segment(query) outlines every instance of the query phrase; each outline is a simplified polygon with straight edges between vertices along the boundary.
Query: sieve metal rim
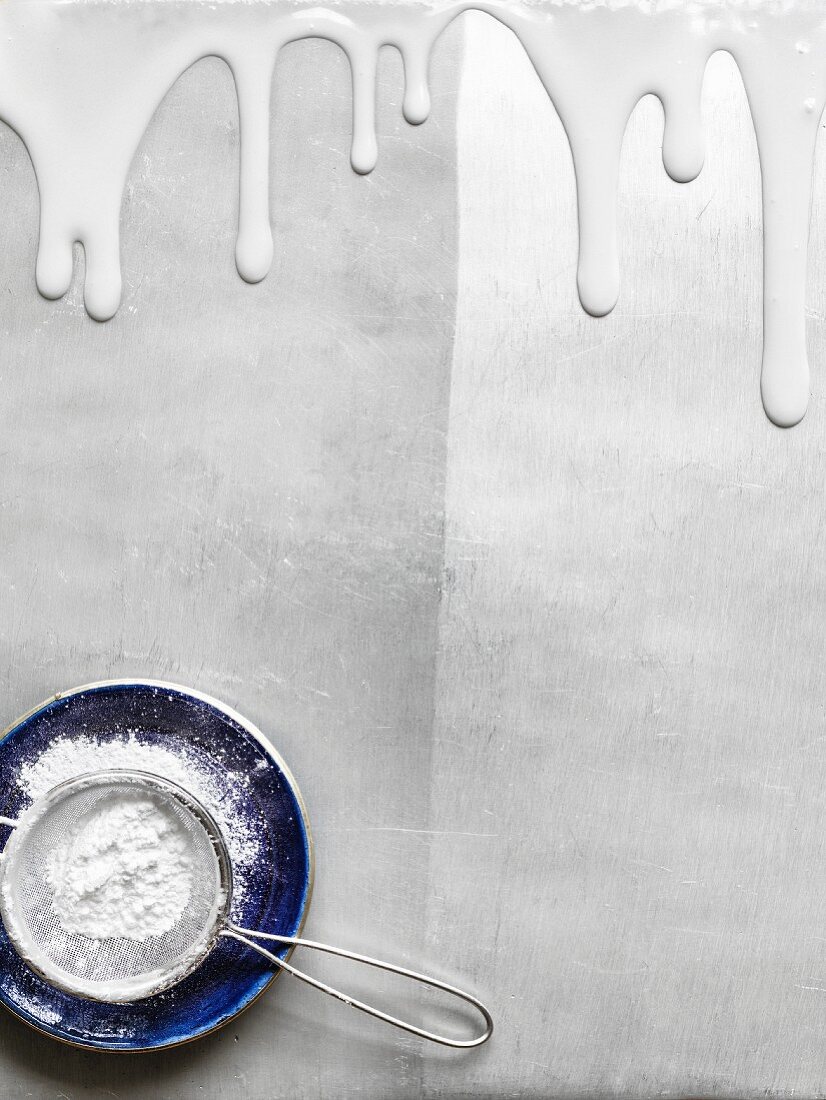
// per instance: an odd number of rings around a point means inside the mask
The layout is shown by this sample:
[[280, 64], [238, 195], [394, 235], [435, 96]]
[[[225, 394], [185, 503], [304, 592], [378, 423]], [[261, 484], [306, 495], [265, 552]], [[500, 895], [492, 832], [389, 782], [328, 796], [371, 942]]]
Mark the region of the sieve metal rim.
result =
[[[226, 924], [232, 896], [232, 867], [225, 841], [215, 818], [197, 798], [179, 784], [148, 771], [137, 769], [107, 769], [102, 771], [86, 772], [57, 784], [33, 802], [15, 822], [0, 817], [0, 823], [11, 825], [13, 830], [0, 851], [0, 917], [14, 949], [26, 965], [53, 987], [70, 995], [103, 1003], [126, 1004], [145, 999], [176, 985], [200, 966], [216, 944], [221, 929]], [[197, 942], [197, 949], [187, 953], [176, 968], [147, 972], [140, 982], [115, 982], [115, 986], [128, 987], [128, 996], [100, 996], [102, 982], [89, 983], [66, 975], [66, 980], [56, 979], [55, 972], [66, 973], [55, 965], [52, 969], [38, 964], [37, 953], [33, 956], [30, 943], [15, 912], [14, 900], [5, 887], [5, 881], [27, 836], [42, 818], [68, 797], [89, 788], [131, 784], [139, 790], [150, 789], [182, 806], [199, 824], [209, 839], [218, 870], [218, 889], [208, 933]]]

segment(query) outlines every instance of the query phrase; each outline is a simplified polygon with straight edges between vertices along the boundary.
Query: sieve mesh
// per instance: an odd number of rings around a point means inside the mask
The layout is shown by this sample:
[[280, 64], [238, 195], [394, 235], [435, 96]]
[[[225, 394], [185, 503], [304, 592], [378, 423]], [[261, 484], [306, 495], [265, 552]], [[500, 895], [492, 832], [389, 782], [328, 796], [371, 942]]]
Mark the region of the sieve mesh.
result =
[[[105, 1001], [132, 1001], [169, 987], [192, 970], [209, 950], [228, 902], [229, 868], [220, 834], [208, 814], [183, 791], [159, 778], [136, 772], [111, 772], [77, 778], [52, 790], [22, 817], [11, 837], [4, 852], [0, 909], [6, 929], [18, 953], [51, 984], [77, 995]], [[54, 889], [47, 872], [51, 857], [65, 837], [94, 818], [96, 811], [118, 799], [150, 798], [152, 806], [170, 817], [185, 838], [184, 854], [191, 884], [188, 903], [170, 930], [140, 940], [128, 938], [97, 938], [63, 928], [56, 910]]]

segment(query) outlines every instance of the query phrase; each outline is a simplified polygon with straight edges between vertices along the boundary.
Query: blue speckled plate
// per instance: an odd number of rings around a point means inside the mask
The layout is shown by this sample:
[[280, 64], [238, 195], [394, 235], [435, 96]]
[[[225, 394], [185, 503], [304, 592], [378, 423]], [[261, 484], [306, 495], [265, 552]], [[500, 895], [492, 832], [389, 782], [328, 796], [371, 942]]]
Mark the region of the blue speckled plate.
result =
[[[246, 720], [214, 699], [178, 686], [150, 681], [109, 681], [61, 693], [23, 717], [0, 738], [0, 815], [14, 819], [39, 794], [69, 776], [109, 767], [139, 767], [187, 786], [216, 818], [229, 845], [235, 880], [230, 918], [240, 925], [285, 935], [299, 935], [309, 906], [313, 876], [312, 845], [304, 803], [288, 770], [264, 736]], [[220, 939], [200, 968], [166, 992], [128, 1005], [103, 1004], [59, 992], [32, 972], [14, 951], [0, 923], [0, 1001], [18, 1017], [41, 1032], [78, 1046], [117, 1051], [144, 1051], [176, 1045], [198, 1038], [229, 1022], [261, 993], [278, 973], [262, 957], [230, 939]], [[9, 832], [3, 827], [0, 838], [4, 844]]]

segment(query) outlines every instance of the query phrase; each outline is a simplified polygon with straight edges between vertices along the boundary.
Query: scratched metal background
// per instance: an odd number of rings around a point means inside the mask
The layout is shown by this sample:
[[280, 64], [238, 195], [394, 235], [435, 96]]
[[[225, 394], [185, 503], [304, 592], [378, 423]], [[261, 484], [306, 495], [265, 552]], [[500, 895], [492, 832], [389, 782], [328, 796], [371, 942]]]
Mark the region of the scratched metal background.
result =
[[106, 676], [141, 674], [170, 678], [217, 694], [263, 726], [294, 768], [308, 801], [318, 844], [318, 888], [307, 932], [460, 975], [492, 1003], [499, 1029], [487, 1049], [464, 1056], [423, 1047], [284, 979], [231, 1029], [186, 1049], [133, 1059], [74, 1053], [0, 1019], [0, 1096], [13, 1100], [371, 1097], [812, 1096], [826, 1092], [826, 716], [822, 669], [826, 658], [826, 405], [824, 401], [826, 209], [815, 203], [809, 303], [814, 395], [808, 419], [788, 434], [771, 427], [759, 408], [760, 222], [756, 149], [732, 60], [715, 58], [706, 89], [709, 161], [695, 185], [671, 184], [658, 162], [662, 115], [654, 101], [641, 104], [628, 134], [621, 189], [622, 302], [610, 319], [590, 320], [576, 304], [573, 176], [562, 132], [515, 40], [480, 15], [455, 26], [435, 53], [433, 119], [418, 131], [400, 122], [400, 63], [391, 54], [382, 65], [380, 168], [367, 180], [354, 177], [346, 161], [350, 103], [346, 63], [331, 45], [312, 43], [286, 49], [275, 88], [273, 215], [279, 244], [275, 271], [261, 287], [244, 286], [232, 270], [238, 129], [229, 73], [218, 61], [202, 62], [176, 85], [151, 127], [135, 164], [124, 210], [125, 307], [104, 327], [85, 318], [77, 284], [63, 304], [44, 303], [32, 289], [37, 197], [28, 157], [13, 134], [0, 132], [4, 243], [0, 255], [0, 680], [5, 720], [59, 688]]

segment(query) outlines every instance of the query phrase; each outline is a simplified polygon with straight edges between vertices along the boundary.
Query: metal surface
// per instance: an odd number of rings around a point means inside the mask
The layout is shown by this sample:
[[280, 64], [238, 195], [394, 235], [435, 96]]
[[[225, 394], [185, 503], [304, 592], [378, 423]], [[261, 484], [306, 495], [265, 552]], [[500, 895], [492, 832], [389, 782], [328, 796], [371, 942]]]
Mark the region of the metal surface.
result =
[[826, 836], [822, 530], [826, 476], [823, 300], [826, 210], [814, 208], [810, 342], [814, 392], [808, 419], [788, 434], [766, 422], [759, 405], [760, 223], [756, 150], [743, 95], [729, 58], [714, 59], [707, 90], [708, 164], [696, 184], [675, 186], [660, 167], [661, 111], [648, 100], [631, 120], [621, 184], [622, 299], [615, 315], [596, 322], [575, 301], [575, 197], [565, 139], [525, 59], [507, 32], [479, 17], [460, 21], [436, 52], [433, 120], [416, 132], [399, 123], [400, 63], [388, 57], [382, 74], [381, 159], [375, 176], [357, 180], [348, 169], [349, 79], [341, 56], [321, 43], [286, 49], [277, 85], [274, 217], [281, 261], [261, 287], [245, 287], [231, 270], [237, 133], [228, 73], [210, 61], [189, 72], [165, 103], [136, 163], [125, 213], [126, 308], [103, 329], [86, 319], [76, 290], [62, 306], [39, 301], [31, 287], [36, 200], [26, 154], [4, 134], [3, 419], [0, 584], [0, 670], [9, 717], [56, 685], [104, 675], [149, 674], [191, 682], [236, 704], [268, 732], [296, 771], [316, 826], [319, 880], [308, 934], [453, 962], [498, 1018], [493, 1042], [465, 1056], [429, 1049], [283, 982], [227, 1032], [168, 1055], [114, 1061], [59, 1049], [6, 1019], [0, 1027], [0, 1093], [11, 1098], [417, 1097], [627, 1095], [812, 1096], [826, 1089], [826, 889], [820, 870]]

